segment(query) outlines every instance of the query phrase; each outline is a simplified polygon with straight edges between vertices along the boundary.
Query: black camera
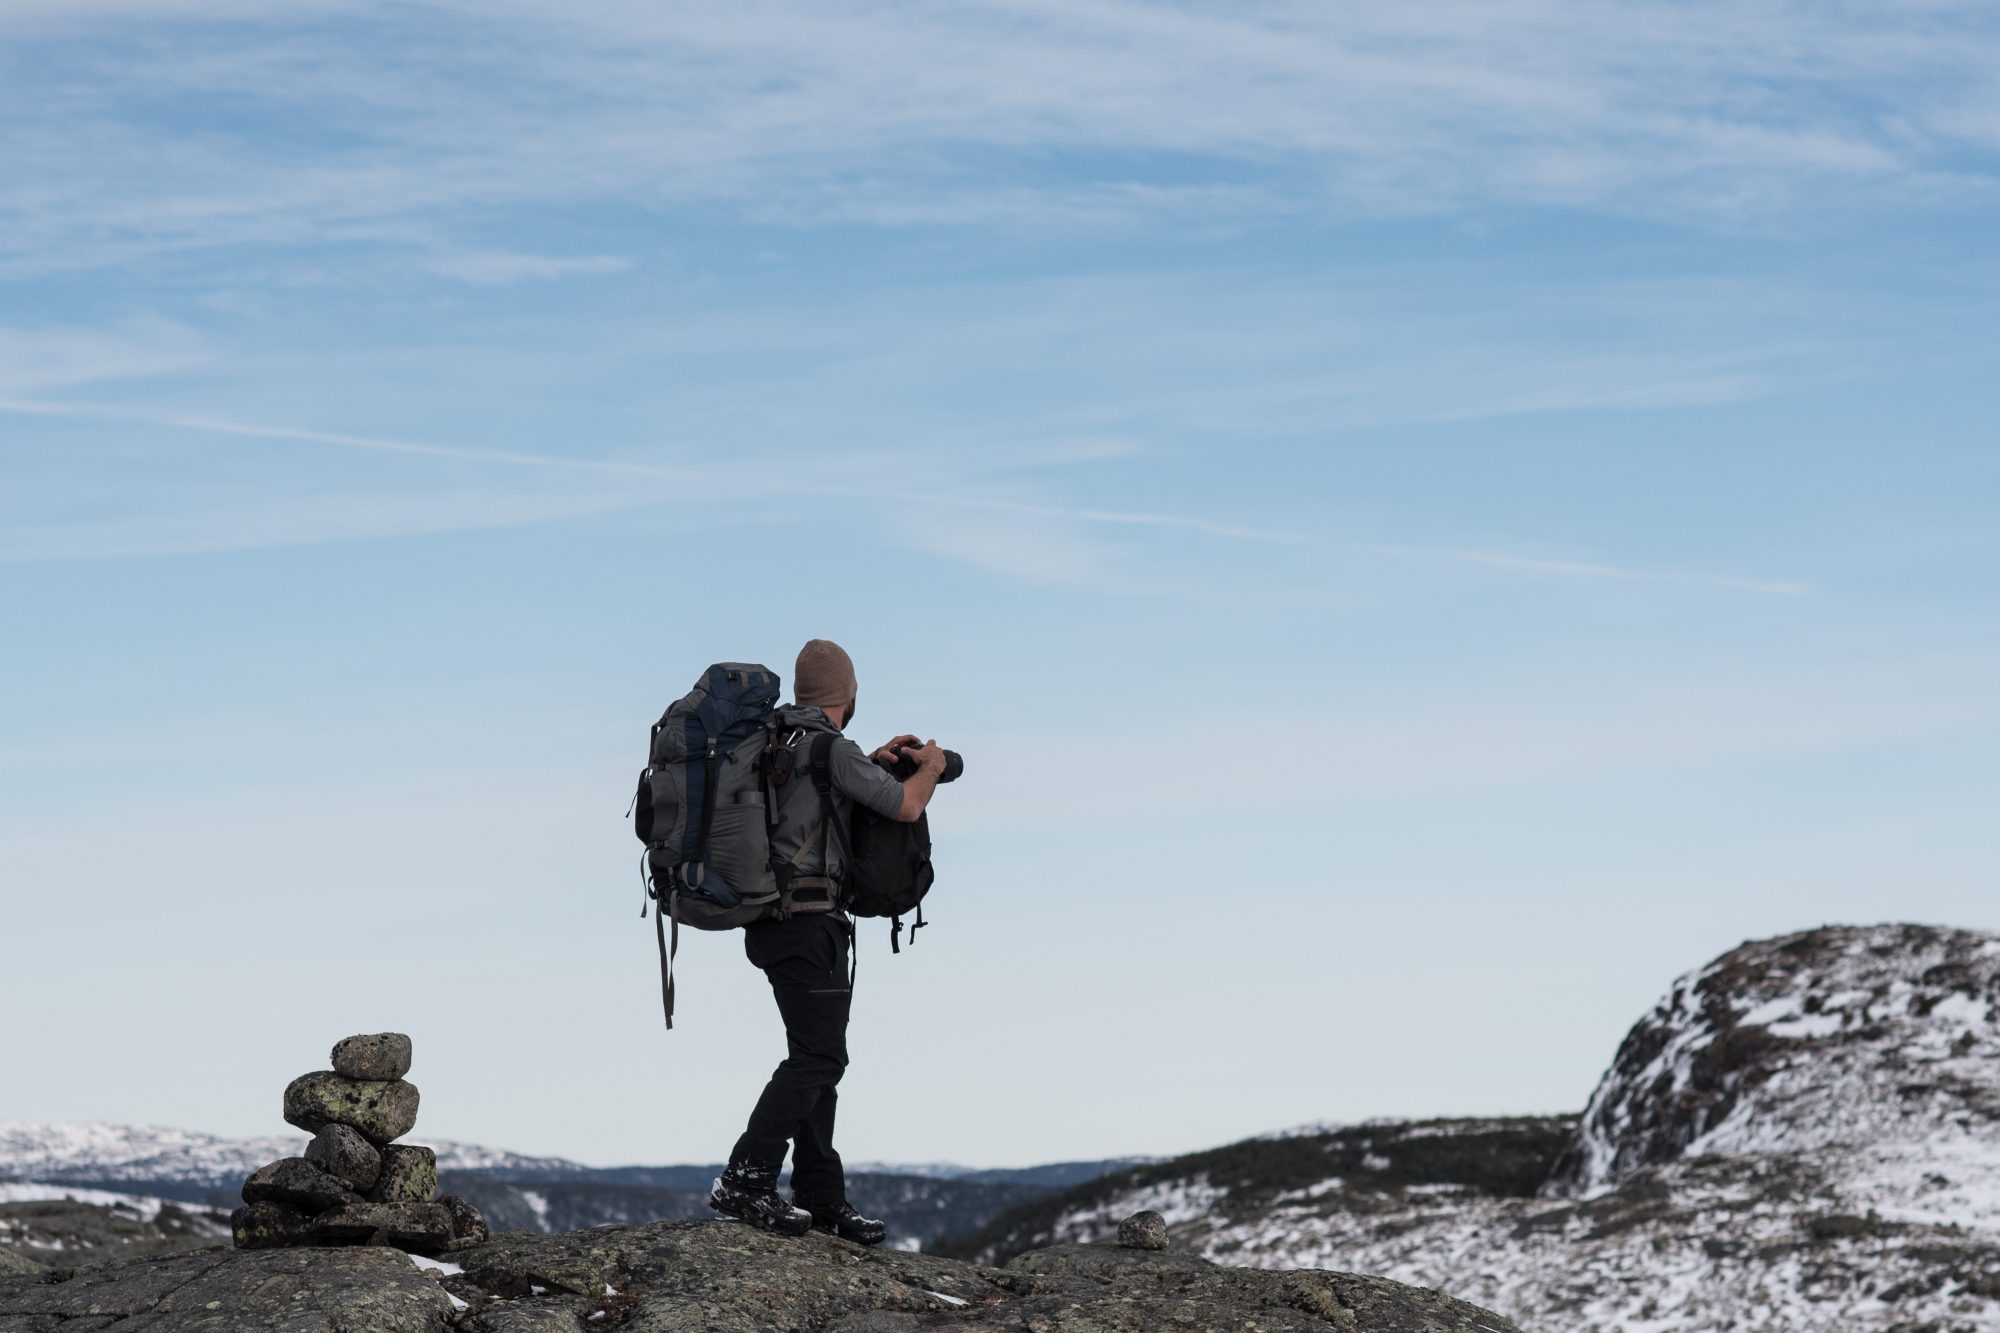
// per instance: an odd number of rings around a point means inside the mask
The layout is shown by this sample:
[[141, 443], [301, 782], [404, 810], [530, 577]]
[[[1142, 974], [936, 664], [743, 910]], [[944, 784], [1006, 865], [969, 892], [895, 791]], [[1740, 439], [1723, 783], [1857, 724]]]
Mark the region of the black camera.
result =
[[[884, 762], [884, 767], [899, 781], [905, 781], [917, 771], [916, 749], [912, 747], [898, 747], [891, 752], [894, 756], [893, 761]], [[938, 780], [940, 784], [953, 782], [962, 774], [964, 765], [961, 755], [954, 751], [944, 750], [945, 766]]]

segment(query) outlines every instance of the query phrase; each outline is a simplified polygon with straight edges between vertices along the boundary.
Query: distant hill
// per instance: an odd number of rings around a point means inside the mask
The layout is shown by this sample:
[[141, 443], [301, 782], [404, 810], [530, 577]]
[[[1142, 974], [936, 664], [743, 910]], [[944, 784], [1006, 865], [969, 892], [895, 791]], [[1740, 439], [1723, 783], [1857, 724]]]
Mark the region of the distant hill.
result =
[[[243, 1179], [266, 1162], [300, 1153], [308, 1139], [302, 1134], [235, 1139], [176, 1129], [116, 1124], [71, 1125], [0, 1122], [0, 1181], [28, 1182], [226, 1207], [235, 1205]], [[442, 1189], [473, 1201], [496, 1229], [516, 1228], [548, 1233], [608, 1224], [711, 1217], [704, 1197], [721, 1164], [599, 1167], [448, 1141], [429, 1141], [439, 1156]], [[894, 1236], [906, 1246], [924, 1246], [977, 1229], [1008, 1208], [1137, 1160], [1123, 1159], [1017, 1168], [979, 1168], [932, 1164], [909, 1169], [871, 1163], [849, 1171], [852, 1202], [889, 1222]]]

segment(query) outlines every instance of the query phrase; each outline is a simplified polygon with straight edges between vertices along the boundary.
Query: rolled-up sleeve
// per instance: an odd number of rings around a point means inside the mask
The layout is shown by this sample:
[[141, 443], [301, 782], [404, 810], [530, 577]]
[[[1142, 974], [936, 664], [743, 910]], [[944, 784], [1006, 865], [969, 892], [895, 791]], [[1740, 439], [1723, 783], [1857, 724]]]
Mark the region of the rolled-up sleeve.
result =
[[834, 744], [830, 760], [831, 775], [834, 786], [851, 800], [887, 818], [895, 818], [901, 810], [903, 795], [902, 785], [883, 768], [872, 761], [854, 741], [843, 738]]

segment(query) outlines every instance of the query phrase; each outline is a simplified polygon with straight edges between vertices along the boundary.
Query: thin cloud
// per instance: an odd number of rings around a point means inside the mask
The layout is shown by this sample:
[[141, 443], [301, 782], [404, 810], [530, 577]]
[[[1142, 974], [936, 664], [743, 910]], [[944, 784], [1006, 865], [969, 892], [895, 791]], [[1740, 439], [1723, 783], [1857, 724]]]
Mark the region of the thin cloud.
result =
[[[1194, 516], [1037, 503], [935, 490], [896, 492], [862, 486], [840, 486], [797, 480], [772, 461], [748, 462], [734, 470], [686, 468], [633, 460], [613, 460], [441, 444], [247, 422], [212, 416], [147, 412], [95, 405], [0, 397], [0, 413], [96, 420], [357, 451], [441, 459], [481, 465], [549, 470], [713, 487], [721, 494], [808, 495], [912, 505], [932, 505], [1098, 526], [1175, 528], [1229, 541], [1296, 542], [1303, 540], [1287, 534], [1223, 524]], [[974, 563], [997, 568], [983, 553]], [[565, 502], [561, 513], [576, 512], [573, 502]], [[271, 543], [259, 540], [233, 544], [259, 546]], [[127, 549], [113, 546], [110, 553], [127, 554]], [[3, 558], [31, 558], [16, 553]]]
[[429, 267], [433, 272], [475, 285], [502, 286], [526, 281], [551, 280], [581, 276], [601, 276], [628, 271], [633, 265], [629, 259], [618, 256], [553, 256], [497, 251], [469, 251], [438, 255], [430, 261]]
[[1380, 554], [1446, 561], [1524, 575], [1708, 587], [1791, 597], [1803, 596], [1811, 592], [1810, 586], [1798, 582], [1724, 575], [1633, 568], [1595, 562], [1529, 557], [1499, 552], [1380, 545], [1370, 548]]
[[[1828, 6], [1793, 0], [1762, 6], [1441, 1], [1418, 7], [1252, 3], [1212, 11], [1119, 3], [890, 4], [841, 10], [773, 0], [723, 7], [464, 1], [416, 7], [360, 1], [328, 11], [232, 2], [135, 6], [116, 33], [100, 0], [89, 47], [62, 45], [79, 24], [28, 24], [13, 40], [37, 56], [0, 96], [21, 128], [0, 151], [0, 262], [18, 270], [126, 260], [154, 249], [324, 242], [360, 226], [419, 223], [449, 232], [516, 204], [611, 202], [816, 222], [1075, 228], [1197, 219], [1434, 214], [1525, 204], [1727, 225], [1821, 217], [1834, 194], [1853, 207], [1920, 208], [1992, 191], [1993, 173], [1963, 153], [1990, 119], [2000, 42], [1976, 5]], [[182, 133], [153, 114], [165, 103], [222, 94], [260, 107], [236, 132]], [[555, 275], [605, 257], [467, 259], [474, 282]], [[1023, 170], [1056, 153], [1083, 173]], [[297, 154], [300, 137], [324, 137], [326, 152]], [[63, 115], [29, 115], [55, 100]]]

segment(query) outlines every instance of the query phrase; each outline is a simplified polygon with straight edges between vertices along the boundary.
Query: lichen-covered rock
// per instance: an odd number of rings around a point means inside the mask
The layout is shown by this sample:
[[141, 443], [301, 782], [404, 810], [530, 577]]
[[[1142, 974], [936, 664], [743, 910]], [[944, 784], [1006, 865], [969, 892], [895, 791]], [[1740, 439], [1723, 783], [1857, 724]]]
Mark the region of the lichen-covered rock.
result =
[[332, 1244], [386, 1244], [423, 1254], [438, 1254], [450, 1244], [453, 1234], [453, 1218], [449, 1209], [432, 1202], [379, 1203], [365, 1202], [328, 1212], [313, 1219], [312, 1228], [317, 1239]]
[[231, 1225], [234, 1243], [237, 1249], [267, 1249], [315, 1244], [310, 1215], [288, 1204], [270, 1201], [248, 1203], [231, 1214]]
[[382, 1153], [358, 1131], [341, 1124], [329, 1124], [317, 1133], [304, 1151], [304, 1158], [360, 1194], [366, 1194], [377, 1185], [382, 1169]]
[[437, 1171], [435, 1155], [431, 1148], [411, 1145], [390, 1145], [382, 1150], [380, 1176], [370, 1198], [376, 1202], [391, 1203], [413, 1202], [426, 1203], [435, 1200], [437, 1188]]
[[[1050, 1333], [1521, 1333], [1511, 1321], [1447, 1297], [1379, 1279], [1314, 1270], [1270, 1271], [1218, 1267], [1191, 1255], [1069, 1245], [1025, 1255], [1005, 1270], [925, 1254], [865, 1248], [819, 1233], [793, 1240], [730, 1222], [676, 1221], [551, 1235], [511, 1233], [452, 1255], [463, 1272], [432, 1278], [401, 1253], [374, 1248], [205, 1253], [110, 1266], [68, 1284], [0, 1277], [0, 1331], [91, 1330], [94, 1318], [160, 1333], [574, 1333], [609, 1327], [633, 1333], [916, 1333], [944, 1328]], [[445, 1204], [392, 1206], [447, 1213]], [[453, 1296], [466, 1308], [453, 1316]]]
[[38, 1333], [42, 1330], [145, 1329], [147, 1333], [429, 1333], [447, 1333], [454, 1311], [450, 1296], [400, 1252], [368, 1249], [288, 1249], [253, 1251], [207, 1251], [86, 1268], [62, 1282], [0, 1278], [0, 1331]]
[[456, 1249], [484, 1243], [490, 1238], [490, 1230], [484, 1217], [475, 1207], [459, 1196], [447, 1194], [436, 1201], [446, 1209], [452, 1220], [452, 1248]]
[[0, 1281], [10, 1276], [29, 1275], [41, 1275], [45, 1270], [36, 1261], [18, 1253], [11, 1246], [0, 1246]]
[[269, 1203], [285, 1204], [311, 1215], [360, 1201], [360, 1196], [346, 1185], [302, 1156], [279, 1160], [261, 1168], [247, 1179], [241, 1192], [246, 1204]]
[[332, 1048], [331, 1061], [334, 1071], [348, 1078], [364, 1081], [392, 1081], [402, 1079], [410, 1070], [412, 1059], [411, 1039], [397, 1032], [349, 1036], [340, 1041]]
[[1142, 1210], [1125, 1219], [1118, 1228], [1117, 1243], [1126, 1248], [1154, 1251], [1166, 1249], [1168, 1239], [1165, 1221], [1161, 1214], [1152, 1210]]
[[386, 1144], [408, 1132], [415, 1125], [419, 1103], [419, 1089], [405, 1081], [369, 1081], [349, 1079], [333, 1071], [318, 1071], [298, 1077], [285, 1089], [283, 1111], [286, 1122], [315, 1134], [331, 1123], [352, 1127], [376, 1145]]

